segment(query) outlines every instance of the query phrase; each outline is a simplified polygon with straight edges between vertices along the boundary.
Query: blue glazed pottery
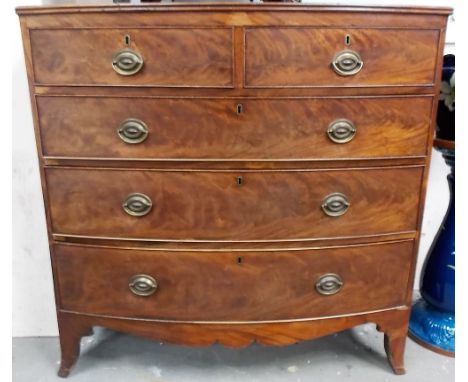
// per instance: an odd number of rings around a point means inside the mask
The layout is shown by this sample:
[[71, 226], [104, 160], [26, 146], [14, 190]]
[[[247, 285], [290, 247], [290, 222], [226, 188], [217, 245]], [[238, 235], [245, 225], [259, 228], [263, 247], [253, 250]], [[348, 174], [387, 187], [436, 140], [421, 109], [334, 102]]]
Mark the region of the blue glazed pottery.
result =
[[447, 355], [454, 354], [455, 350], [455, 154], [454, 150], [443, 149], [443, 155], [452, 170], [448, 177], [450, 189], [450, 200], [448, 210], [441, 227], [432, 246], [423, 268], [420, 289], [422, 297], [413, 305], [409, 328], [409, 335], [419, 343]]
[[[455, 351], [455, 153], [455, 149], [439, 148], [446, 162], [451, 168], [451, 172], [447, 177], [450, 189], [450, 200], [447, 213], [432, 245], [422, 271], [420, 290], [422, 297], [413, 305], [409, 328], [409, 335], [417, 342], [430, 349], [443, 354], [453, 356]], [[443, 83], [437, 118], [437, 138], [446, 141], [455, 141], [455, 104], [454, 99], [455, 93], [454, 89], [455, 57], [447, 54], [444, 58], [444, 64], [442, 77]]]
[[451, 313], [455, 313], [455, 208], [455, 154], [453, 150], [444, 150], [443, 154], [447, 163], [451, 166], [452, 170], [447, 178], [449, 182], [450, 190], [450, 201], [448, 211], [440, 230], [431, 250], [431, 254], [427, 259], [423, 271], [423, 275], [420, 288], [422, 297], [431, 305], [440, 310]]

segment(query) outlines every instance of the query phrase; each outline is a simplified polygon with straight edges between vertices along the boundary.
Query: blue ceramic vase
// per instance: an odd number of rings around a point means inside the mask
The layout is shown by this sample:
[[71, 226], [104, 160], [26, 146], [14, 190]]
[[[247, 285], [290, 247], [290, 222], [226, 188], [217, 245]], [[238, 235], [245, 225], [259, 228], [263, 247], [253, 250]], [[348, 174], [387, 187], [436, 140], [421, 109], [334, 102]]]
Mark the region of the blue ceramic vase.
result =
[[[451, 167], [451, 172], [447, 177], [450, 190], [450, 200], [448, 210], [437, 235], [432, 245], [422, 271], [420, 290], [422, 297], [413, 305], [409, 328], [409, 334], [415, 341], [432, 350], [446, 355], [453, 356], [455, 352], [455, 150], [443, 148], [441, 150], [446, 163]], [[437, 138], [451, 141], [455, 140], [455, 118], [454, 103], [450, 109], [444, 101], [440, 101], [437, 118]], [[447, 54], [444, 58], [442, 81], [449, 83], [455, 71], [455, 57]]]

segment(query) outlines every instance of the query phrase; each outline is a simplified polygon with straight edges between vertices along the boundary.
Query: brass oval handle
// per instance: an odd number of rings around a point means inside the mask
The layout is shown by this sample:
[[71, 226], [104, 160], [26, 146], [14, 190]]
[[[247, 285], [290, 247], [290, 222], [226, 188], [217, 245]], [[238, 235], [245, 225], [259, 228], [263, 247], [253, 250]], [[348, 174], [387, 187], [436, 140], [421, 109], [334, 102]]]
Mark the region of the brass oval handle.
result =
[[341, 193], [332, 193], [325, 198], [320, 206], [325, 214], [332, 217], [337, 217], [342, 215], [346, 213], [350, 205], [349, 201], [345, 195]]
[[158, 285], [155, 279], [151, 276], [143, 274], [138, 274], [131, 277], [129, 281], [129, 287], [130, 291], [136, 295], [141, 296], [149, 296], [155, 293], [157, 289]]
[[318, 293], [324, 295], [333, 295], [337, 293], [342, 289], [343, 285], [342, 279], [339, 275], [332, 273], [328, 273], [320, 276], [315, 285], [315, 287]]
[[146, 124], [142, 121], [138, 119], [130, 118], [123, 121], [118, 127], [117, 132], [120, 138], [125, 142], [129, 144], [137, 144], [143, 142], [147, 138], [148, 134], [148, 129]]
[[152, 207], [152, 201], [147, 195], [139, 193], [133, 193], [128, 195], [124, 202], [123, 201], [122, 207], [126, 213], [130, 215], [139, 217], [147, 215], [151, 211]]
[[355, 125], [350, 121], [346, 119], [339, 119], [334, 121], [328, 126], [327, 130], [327, 134], [330, 140], [336, 143], [342, 144], [351, 141], [354, 137], [357, 131]]
[[142, 69], [143, 65], [143, 60], [142, 56], [133, 50], [128, 48], [117, 51], [114, 55], [112, 62], [112, 66], [115, 71], [119, 74], [125, 76], [133, 75], [137, 73]]
[[361, 70], [363, 66], [363, 62], [360, 55], [356, 52], [352, 50], [343, 50], [335, 55], [332, 61], [332, 68], [338, 75], [343, 76], [348, 76], [357, 74]]

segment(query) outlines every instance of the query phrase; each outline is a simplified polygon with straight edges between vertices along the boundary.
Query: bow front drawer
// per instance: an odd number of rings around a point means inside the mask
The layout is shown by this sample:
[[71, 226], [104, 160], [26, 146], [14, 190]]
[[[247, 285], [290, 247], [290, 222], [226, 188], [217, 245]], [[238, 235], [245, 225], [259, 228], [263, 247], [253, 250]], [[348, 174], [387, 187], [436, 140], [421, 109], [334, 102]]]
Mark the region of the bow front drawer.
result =
[[368, 235], [416, 230], [417, 216], [414, 211], [418, 204], [423, 167], [313, 171], [165, 171], [78, 169], [47, 168], [46, 175], [53, 230], [55, 234], [170, 240], [226, 240], [230, 241], [307, 239], [312, 238]]
[[57, 245], [54, 252], [55, 266], [59, 273], [58, 283], [61, 309], [94, 314], [176, 320], [230, 321], [296, 319], [356, 313], [404, 305], [412, 257], [413, 241], [395, 243], [294, 251], [254, 251], [232, 252], [161, 251]]
[[374, 86], [397, 85], [433, 85], [436, 65], [439, 30], [359, 29], [326, 29], [298, 27], [294, 28], [258, 28], [246, 30], [246, 87], [300, 87], [323, 86]]
[[343, 98], [324, 98], [293, 100], [251, 99], [166, 99], [87, 97], [52, 97], [42, 96], [37, 98], [44, 155], [55, 157], [184, 159], [327, 159], [372, 158], [426, 155], [426, 147], [433, 97], [392, 97], [347, 99]]
[[34, 80], [36, 84], [45, 85], [128, 85], [178, 87], [231, 87], [233, 78], [232, 53], [232, 30], [228, 28], [152, 28], [148, 29], [98, 29], [60, 30], [31, 30], [32, 56], [34, 63]]

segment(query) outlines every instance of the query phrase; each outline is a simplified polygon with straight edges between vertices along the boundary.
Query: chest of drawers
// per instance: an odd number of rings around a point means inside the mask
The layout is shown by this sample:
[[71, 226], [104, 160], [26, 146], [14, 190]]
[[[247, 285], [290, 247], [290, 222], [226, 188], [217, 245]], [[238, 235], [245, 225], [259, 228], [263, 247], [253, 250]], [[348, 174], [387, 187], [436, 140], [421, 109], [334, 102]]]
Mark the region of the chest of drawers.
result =
[[394, 372], [404, 373], [403, 358], [437, 102], [446, 19], [451, 9], [437, 8], [347, 7], [242, 2], [238, 3], [180, 3], [120, 6], [18, 7], [23, 36], [49, 235], [62, 355], [59, 375], [66, 376], [78, 358], [80, 340], [94, 325], [180, 344], [245, 346], [254, 341], [270, 345], [285, 345], [322, 336], [371, 321], [385, 334], [385, 347]]

